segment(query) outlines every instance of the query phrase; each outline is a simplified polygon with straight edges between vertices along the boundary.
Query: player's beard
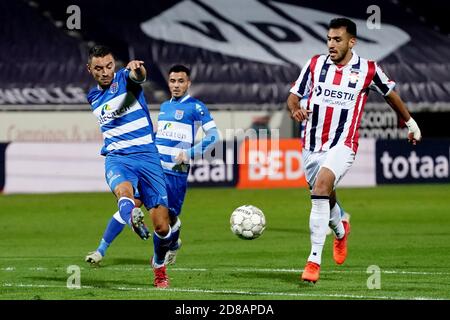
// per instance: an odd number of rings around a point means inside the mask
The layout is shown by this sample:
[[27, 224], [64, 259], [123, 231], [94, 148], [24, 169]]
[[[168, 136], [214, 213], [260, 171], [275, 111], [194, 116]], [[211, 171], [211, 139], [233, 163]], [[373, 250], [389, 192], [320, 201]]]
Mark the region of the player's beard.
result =
[[347, 47], [346, 50], [341, 51], [340, 55], [338, 50], [336, 50], [338, 54], [334, 59], [330, 57], [331, 60], [336, 64], [341, 64], [339, 63], [343, 61], [341, 60], [344, 60], [347, 54], [350, 49], [351, 48]]

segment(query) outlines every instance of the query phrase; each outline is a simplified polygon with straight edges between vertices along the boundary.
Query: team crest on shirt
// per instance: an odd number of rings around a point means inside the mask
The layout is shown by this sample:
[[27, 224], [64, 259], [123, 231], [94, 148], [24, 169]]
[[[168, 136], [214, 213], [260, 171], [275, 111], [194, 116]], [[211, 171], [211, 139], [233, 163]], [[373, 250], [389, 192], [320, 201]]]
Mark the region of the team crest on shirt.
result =
[[359, 73], [352, 71], [349, 76], [349, 82], [354, 84], [357, 83], [359, 77]]
[[109, 92], [113, 94], [117, 93], [118, 89], [118, 84], [119, 83], [115, 82], [113, 83], [112, 83], [110, 87]]
[[184, 112], [183, 110], [176, 110], [175, 113], [174, 118], [177, 120], [181, 120], [183, 118]]

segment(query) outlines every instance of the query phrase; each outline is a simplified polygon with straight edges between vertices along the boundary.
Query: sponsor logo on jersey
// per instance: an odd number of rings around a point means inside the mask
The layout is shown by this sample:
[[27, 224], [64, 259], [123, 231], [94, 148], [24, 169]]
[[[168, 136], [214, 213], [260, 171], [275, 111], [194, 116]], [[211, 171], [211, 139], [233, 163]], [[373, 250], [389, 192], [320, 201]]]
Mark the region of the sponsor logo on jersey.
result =
[[321, 86], [317, 86], [315, 89], [316, 96], [320, 96], [322, 94], [322, 90]]
[[131, 107], [132, 106], [123, 106], [120, 108], [110, 113], [106, 113], [106, 111], [110, 111], [106, 108], [109, 108], [107, 104], [103, 107], [102, 108], [102, 113], [98, 118], [98, 123], [101, 125], [113, 119], [121, 117], [122, 115], [128, 111]]
[[346, 107], [348, 103], [348, 101], [352, 101], [356, 98], [354, 93], [346, 92], [338, 90], [324, 89], [323, 90], [321, 86], [318, 86], [314, 88], [316, 98], [317, 97], [322, 97], [324, 103], [331, 105], [337, 106]]
[[111, 110], [111, 108], [109, 104], [105, 104], [102, 108], [101, 113], [102, 117], [106, 112]]
[[162, 138], [180, 140], [178, 141], [183, 141], [187, 138], [187, 134], [185, 133], [180, 131], [176, 131], [173, 127], [172, 123], [166, 123], [161, 129], [157, 131], [157, 137]]
[[324, 89], [324, 96], [327, 97], [335, 98], [345, 100], [354, 100], [354, 93], [344, 92], [345, 91], [336, 90]]

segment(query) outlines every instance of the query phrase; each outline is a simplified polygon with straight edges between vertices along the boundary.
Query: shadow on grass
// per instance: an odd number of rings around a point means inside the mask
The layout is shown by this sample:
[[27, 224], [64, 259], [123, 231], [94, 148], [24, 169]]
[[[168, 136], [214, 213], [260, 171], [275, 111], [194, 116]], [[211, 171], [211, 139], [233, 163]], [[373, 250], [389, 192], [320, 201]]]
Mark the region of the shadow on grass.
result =
[[128, 266], [133, 265], [148, 266], [150, 269], [149, 257], [147, 258], [138, 259], [134, 258], [115, 258], [109, 259], [104, 261], [104, 266], [121, 266], [123, 265]]
[[[149, 275], [148, 277], [143, 277], [141, 281], [133, 281], [121, 279], [105, 279], [91, 278], [81, 277], [81, 286], [93, 287], [96, 289], [120, 290], [117, 288], [124, 287], [147, 287], [152, 288], [152, 279]], [[54, 286], [66, 286], [67, 282], [67, 277], [63, 276], [54, 276], [50, 277], [40, 276], [29, 276], [24, 278], [36, 282], [36, 286], [42, 285], [51, 287]]]
[[285, 233], [304, 234], [309, 234], [309, 229], [303, 228], [283, 228], [269, 227], [267, 228], [266, 233], [268, 229], [269, 232], [279, 232]]
[[[243, 271], [238, 272], [240, 273], [233, 273], [229, 276], [239, 279], [256, 279], [260, 280], [263, 279], [267, 279], [273, 282], [273, 287], [276, 288], [276, 282], [280, 281], [291, 285], [299, 282], [299, 274], [291, 273], [269, 272], [247, 271], [249, 272]], [[247, 280], [245, 281], [251, 283], [251, 282]]]
[[338, 274], [324, 274], [318, 282], [314, 283], [301, 280], [301, 271], [296, 273], [290, 272], [283, 273], [281, 272], [267, 272], [249, 271], [247, 272], [242, 272], [230, 274], [230, 276], [241, 282], [251, 283], [255, 283], [267, 280], [271, 282], [271, 290], [276, 291], [284, 291], [295, 292], [300, 289], [313, 289], [323, 287], [319, 284], [324, 281], [327, 281], [328, 285], [332, 285], [339, 284], [342, 280], [342, 276]]

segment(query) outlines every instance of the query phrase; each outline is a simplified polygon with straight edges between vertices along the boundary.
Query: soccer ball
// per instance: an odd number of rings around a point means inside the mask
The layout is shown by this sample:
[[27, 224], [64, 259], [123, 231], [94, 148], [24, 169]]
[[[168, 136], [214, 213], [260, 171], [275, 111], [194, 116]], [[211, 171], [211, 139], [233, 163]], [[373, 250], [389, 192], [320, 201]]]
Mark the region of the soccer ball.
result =
[[236, 235], [242, 239], [250, 240], [258, 237], [262, 234], [265, 229], [266, 224], [266, 220], [263, 212], [258, 208], [254, 206], [250, 205], [246, 205], [238, 207], [234, 210], [230, 218], [231, 231]]

